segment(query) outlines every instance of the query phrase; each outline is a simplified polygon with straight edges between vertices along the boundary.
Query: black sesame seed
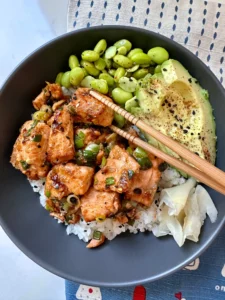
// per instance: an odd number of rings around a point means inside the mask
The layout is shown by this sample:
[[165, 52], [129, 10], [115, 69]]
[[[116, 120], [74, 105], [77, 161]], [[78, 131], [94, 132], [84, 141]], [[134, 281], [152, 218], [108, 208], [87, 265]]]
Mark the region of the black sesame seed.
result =
[[87, 232], [87, 230], [84, 230], [84, 232]]
[[165, 103], [168, 103], [168, 100], [165, 100]]
[[34, 188], [37, 188], [36, 184], [35, 186], [34, 184]]
[[157, 90], [154, 90], [154, 93], [157, 94], [158, 93]]
[[172, 113], [173, 115], [174, 111], [175, 110], [170, 109], [170, 111], [169, 109], [170, 113]]
[[183, 129], [183, 127], [184, 126], [180, 125], [180, 129]]
[[198, 80], [195, 80], [195, 83], [198, 84], [199, 83]]
[[203, 142], [205, 139], [203, 136], [202, 138]]
[[178, 124], [174, 123], [174, 126], [177, 127], [177, 125]]
[[192, 79], [190, 78], [187, 80], [191, 83], [192, 83]]
[[194, 134], [192, 131], [191, 135], [193, 136]]
[[65, 137], [70, 140], [70, 137], [68, 136]]
[[185, 133], [188, 133], [188, 130], [184, 129], [183, 132], [183, 133], [187, 134]]
[[39, 145], [36, 146], [39, 148], [41, 148], [41, 146]]
[[165, 106], [165, 103], [163, 103], [162, 106]]
[[200, 136], [200, 133], [197, 134]]
[[167, 71], [167, 69], [165, 68], [163, 68], [163, 71]]
[[194, 153], [199, 156], [199, 153], [197, 152]]
[[195, 115], [195, 111], [192, 111], [192, 114]]
[[187, 126], [187, 129], [190, 129], [190, 126]]
[[169, 102], [168, 106], [171, 107], [171, 104]]

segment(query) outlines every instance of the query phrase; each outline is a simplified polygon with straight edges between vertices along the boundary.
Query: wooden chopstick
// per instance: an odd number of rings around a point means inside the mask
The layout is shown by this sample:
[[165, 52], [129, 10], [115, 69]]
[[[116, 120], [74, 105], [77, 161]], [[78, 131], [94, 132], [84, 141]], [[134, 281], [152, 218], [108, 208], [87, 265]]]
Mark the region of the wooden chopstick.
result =
[[224, 187], [215, 181], [214, 181], [207, 175], [203, 173], [197, 169], [183, 162], [178, 159], [167, 154], [152, 146], [144, 141], [113, 125], [110, 126], [111, 130], [130, 141], [138, 146], [160, 158], [169, 164], [181, 170], [190, 175], [201, 182], [205, 184], [224, 195], [225, 195], [225, 187]]
[[210, 174], [210, 178], [219, 183], [220, 186], [225, 186], [225, 173], [207, 161], [201, 158], [171, 138], [156, 130], [152, 127], [131, 114], [125, 110], [107, 99], [101, 94], [92, 90], [90, 93], [93, 97], [100, 101], [109, 107], [129, 121], [147, 133], [172, 150], [205, 174]]

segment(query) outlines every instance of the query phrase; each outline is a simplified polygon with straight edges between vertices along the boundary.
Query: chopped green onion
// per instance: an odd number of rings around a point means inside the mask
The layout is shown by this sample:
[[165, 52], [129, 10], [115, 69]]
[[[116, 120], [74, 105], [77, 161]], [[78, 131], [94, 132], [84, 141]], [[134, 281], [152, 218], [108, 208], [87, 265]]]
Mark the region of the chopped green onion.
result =
[[49, 198], [51, 196], [51, 192], [49, 191], [45, 191], [46, 198], [47, 196]]
[[84, 147], [84, 143], [85, 135], [81, 130], [75, 137], [75, 147], [78, 149], [80, 149]]
[[115, 180], [114, 177], [107, 177], [105, 181], [106, 182], [106, 186], [109, 186], [115, 184]]
[[67, 108], [67, 109], [71, 115], [75, 115], [76, 113], [75, 109], [72, 105], [68, 105]]
[[42, 135], [40, 134], [36, 135], [35, 135], [33, 139], [34, 142], [40, 142], [42, 138]]
[[94, 185], [98, 184], [98, 179], [96, 178], [94, 178]]
[[20, 161], [21, 164], [23, 169], [26, 170], [30, 168], [30, 164], [29, 164], [25, 161]]
[[89, 144], [85, 149], [83, 152], [84, 158], [88, 160], [95, 160], [98, 153], [100, 149], [100, 146], [97, 144], [96, 144], [92, 143], [94, 144]]
[[51, 207], [47, 204], [46, 203], [45, 209], [51, 212], [53, 210], [52, 207]]
[[131, 155], [133, 154], [133, 149], [132, 151], [131, 147], [129, 147], [125, 150]]
[[100, 240], [102, 236], [102, 233], [100, 231], [96, 231], [96, 229], [93, 234], [93, 239], [98, 240]]
[[39, 121], [38, 120], [34, 120], [31, 126], [24, 135], [26, 137], [30, 135], [32, 130], [35, 128]]
[[141, 158], [136, 158], [137, 161], [140, 165], [142, 170], [146, 170], [152, 167], [152, 164], [148, 157], [143, 157]]
[[128, 170], [128, 176], [130, 180], [133, 176], [135, 172], [132, 170]]
[[105, 156], [103, 156], [102, 161], [100, 167], [103, 168], [106, 164], [107, 160]]
[[127, 223], [129, 224], [127, 225], [133, 226], [135, 222], [135, 220], [131, 219], [129, 219]]
[[137, 158], [143, 158], [148, 157], [147, 153], [142, 148], [138, 147], [137, 147], [133, 153], [134, 157]]

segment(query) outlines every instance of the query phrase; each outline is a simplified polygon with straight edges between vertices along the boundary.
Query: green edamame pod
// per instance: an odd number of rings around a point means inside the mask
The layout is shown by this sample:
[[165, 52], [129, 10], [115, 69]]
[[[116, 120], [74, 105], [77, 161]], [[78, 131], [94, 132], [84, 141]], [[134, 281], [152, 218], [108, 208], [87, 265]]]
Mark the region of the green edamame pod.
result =
[[95, 81], [95, 78], [89, 75], [87, 76], [82, 80], [80, 84], [82, 87], [91, 88], [91, 83], [94, 79]]
[[116, 54], [117, 48], [114, 46], [110, 46], [105, 52], [105, 57], [106, 59], [110, 59], [114, 57]]
[[108, 73], [112, 76], [114, 77], [115, 76], [116, 70], [115, 69], [112, 69], [108, 70]]
[[94, 49], [94, 51], [98, 53], [100, 57], [103, 53], [104, 53], [107, 47], [107, 43], [105, 39], [103, 39], [99, 41], [96, 45]]
[[114, 77], [115, 82], [119, 82], [119, 79], [124, 76], [126, 72], [124, 68], [120, 67], [116, 70]]
[[101, 75], [100, 73], [99, 79], [102, 79], [106, 81], [108, 85], [109, 86], [113, 86], [114, 84], [114, 78], [108, 74], [106, 73], [102, 73]]
[[84, 50], [86, 51], [82, 52], [81, 56], [83, 60], [90, 62], [93, 62], [98, 60], [99, 58], [99, 54], [96, 52], [92, 50]]
[[118, 127], [121, 128], [124, 126], [126, 121], [124, 117], [119, 114], [115, 112], [114, 113], [114, 119]]
[[130, 58], [135, 54], [139, 53], [143, 53], [143, 50], [139, 48], [135, 48], [133, 49], [128, 53], [127, 57]]
[[161, 73], [161, 65], [157, 65], [154, 70], [155, 75], [157, 73]]
[[125, 104], [127, 100], [131, 99], [133, 97], [132, 93], [128, 92], [125, 91], [118, 87], [112, 90], [112, 97], [115, 102], [119, 104], [123, 105]]
[[69, 66], [71, 70], [76, 67], [79, 67], [80, 66], [78, 58], [74, 55], [71, 55], [69, 58]]
[[133, 73], [133, 77], [138, 80], [139, 79], [143, 78], [149, 73], [148, 69], [142, 68], [144, 69], [140, 69]]
[[161, 64], [165, 61], [169, 59], [169, 54], [167, 50], [161, 47], [153, 47], [155, 48], [151, 48], [148, 52], [148, 56], [152, 59], [151, 60], [157, 64]]
[[116, 53], [118, 54], [125, 55], [127, 54], [127, 48], [125, 46], [121, 46], [123, 47], [118, 48]]
[[129, 112], [131, 112], [131, 109], [135, 107], [136, 107], [140, 106], [138, 104], [138, 99], [137, 101], [136, 97], [131, 98], [133, 99], [128, 100], [125, 104], [125, 109]]
[[119, 87], [123, 89], [124, 91], [129, 92], [135, 92], [136, 89], [138, 85], [138, 83], [136, 79], [132, 77], [129, 78], [125, 77], [121, 77], [119, 80]]
[[93, 63], [86, 61], [84, 61], [82, 62], [83, 66], [88, 73], [89, 74], [96, 77], [99, 75], [100, 71], [97, 69], [95, 67]]
[[132, 60], [125, 56], [121, 55], [115, 55], [113, 59], [115, 63], [116, 63], [122, 67], [125, 68], [131, 68], [133, 64]]
[[70, 71], [68, 71], [64, 73], [61, 79], [61, 82], [62, 86], [66, 87], [64, 88], [69, 88], [71, 86], [70, 81]]
[[108, 92], [108, 85], [106, 80], [100, 79], [93, 79], [95, 80], [91, 81], [91, 87], [97, 91], [103, 94], [107, 94]]
[[132, 46], [131, 42], [125, 39], [122, 39], [118, 41], [113, 45], [117, 48], [121, 48], [120, 47], [124, 46], [126, 47], [127, 51], [131, 51], [129, 50], [133, 47]]
[[55, 83], [61, 85], [61, 83], [62, 77], [64, 73], [62, 72], [61, 72], [57, 74], [55, 81]]
[[94, 62], [95, 68], [101, 71], [105, 69], [106, 65], [105, 61], [103, 60], [105, 59], [99, 58], [98, 60]]
[[138, 53], [134, 54], [131, 58], [131, 59], [134, 63], [139, 65], [142, 64], [150, 64], [151, 60], [151, 59], [147, 54], [143, 53]]
[[82, 69], [83, 68], [77, 67], [75, 68], [73, 68], [70, 72], [70, 83], [74, 86], [78, 86], [84, 77], [84, 73]]

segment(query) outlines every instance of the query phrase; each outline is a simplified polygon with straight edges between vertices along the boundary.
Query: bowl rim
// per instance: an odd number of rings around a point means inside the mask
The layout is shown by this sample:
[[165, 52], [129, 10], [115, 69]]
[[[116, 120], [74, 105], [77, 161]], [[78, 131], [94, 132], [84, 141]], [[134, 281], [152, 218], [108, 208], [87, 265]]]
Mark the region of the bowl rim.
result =
[[[8, 225], [5, 223], [0, 213], [0, 224], [5, 232], [14, 244], [28, 257], [44, 269], [62, 278], [82, 284], [86, 284], [91, 286], [106, 287], [124, 287], [144, 284], [158, 280], [170, 275], [186, 266], [198, 257], [209, 247], [220, 232], [225, 223], [225, 214], [215, 230], [208, 239], [193, 255], [171, 269], [145, 279], [136, 280], [125, 282], [106, 283], [93, 280], [81, 280], [74, 275], [72, 276], [68, 275], [64, 272], [58, 270], [47, 262], [45, 262], [37, 256], [32, 253], [29, 249], [22, 244], [19, 240], [11, 231]], [[69, 36], [75, 35], [79, 32], [93, 31], [101, 29], [112, 29], [116, 30], [119, 29], [137, 32], [149, 33], [153, 38], [160, 36], [161, 39], [179, 48], [193, 59], [193, 61], [200, 65], [204, 70], [216, 83], [217, 87], [224, 96], [225, 99], [225, 90], [220, 82], [213, 72], [195, 55], [189, 50], [182, 45], [167, 37], [153, 31], [136, 27], [117, 25], [105, 25], [103, 26], [95, 26], [88, 28], [83, 28], [66, 33], [63, 34], [43, 44], [33, 51], [22, 60], [13, 70], [4, 82], [0, 91], [0, 96], [7, 86], [14, 74], [18, 71], [34, 57], [38, 52], [56, 42]]]

